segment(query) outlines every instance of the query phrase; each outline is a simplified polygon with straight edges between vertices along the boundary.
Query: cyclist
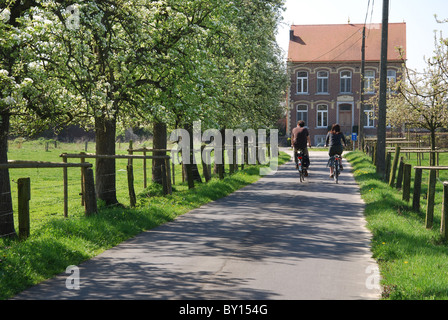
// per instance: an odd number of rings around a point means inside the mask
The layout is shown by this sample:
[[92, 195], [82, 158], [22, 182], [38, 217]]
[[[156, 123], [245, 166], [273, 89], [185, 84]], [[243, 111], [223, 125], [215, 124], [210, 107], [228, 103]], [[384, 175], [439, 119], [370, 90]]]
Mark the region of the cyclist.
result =
[[307, 168], [309, 164], [309, 153], [307, 148], [307, 144], [311, 148], [311, 144], [308, 130], [305, 126], [305, 122], [303, 120], [299, 120], [296, 127], [292, 130], [291, 139], [291, 145], [294, 150], [294, 158], [296, 165], [296, 169], [298, 169], [297, 154], [300, 149], [306, 158], [308, 163], [304, 163], [304, 169], [305, 167], [304, 175], [306, 176], [308, 175]]
[[[329, 149], [329, 155], [330, 157], [336, 155], [334, 154], [342, 155], [343, 149], [343, 147], [342, 142], [346, 148], [347, 144], [343, 133], [340, 132], [340, 128], [339, 124], [333, 124], [331, 130], [327, 133], [325, 146], [330, 148]], [[334, 178], [333, 168], [334, 167], [330, 167], [330, 178]], [[344, 170], [343, 169], [342, 164], [342, 160], [340, 160], [340, 171]]]

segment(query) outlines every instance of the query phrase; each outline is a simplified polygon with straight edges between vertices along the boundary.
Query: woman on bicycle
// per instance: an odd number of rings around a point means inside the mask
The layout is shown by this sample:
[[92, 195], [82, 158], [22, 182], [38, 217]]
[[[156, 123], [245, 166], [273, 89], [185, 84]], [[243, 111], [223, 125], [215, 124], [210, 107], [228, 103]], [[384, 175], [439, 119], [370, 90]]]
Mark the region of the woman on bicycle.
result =
[[[326, 137], [326, 141], [325, 146], [329, 146], [329, 156], [331, 157], [335, 155], [335, 154], [342, 155], [343, 149], [343, 147], [342, 142], [346, 148], [347, 144], [343, 133], [340, 132], [340, 128], [339, 124], [333, 124], [333, 125], [331, 129], [328, 133]], [[330, 167], [330, 178], [333, 178], [334, 174], [333, 173], [333, 167]], [[341, 172], [343, 169], [342, 164], [342, 160], [341, 159], [339, 164]]]

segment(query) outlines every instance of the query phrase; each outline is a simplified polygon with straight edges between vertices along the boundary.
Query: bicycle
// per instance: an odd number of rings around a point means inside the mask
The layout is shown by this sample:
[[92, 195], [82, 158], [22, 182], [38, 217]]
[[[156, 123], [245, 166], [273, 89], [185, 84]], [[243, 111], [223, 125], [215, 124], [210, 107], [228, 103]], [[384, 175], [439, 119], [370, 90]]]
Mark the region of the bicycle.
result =
[[306, 176], [307, 176], [307, 169], [303, 165], [304, 154], [302, 150], [301, 149], [298, 153], [297, 151], [297, 167], [299, 174], [299, 178], [300, 182], [302, 182], [304, 181]]
[[338, 184], [338, 180], [340, 173], [340, 162], [342, 158], [341, 157], [339, 154], [334, 154], [336, 155], [331, 156], [329, 160], [328, 165], [331, 168], [333, 168], [332, 173], [333, 171], [333, 178], [336, 183], [337, 184]]

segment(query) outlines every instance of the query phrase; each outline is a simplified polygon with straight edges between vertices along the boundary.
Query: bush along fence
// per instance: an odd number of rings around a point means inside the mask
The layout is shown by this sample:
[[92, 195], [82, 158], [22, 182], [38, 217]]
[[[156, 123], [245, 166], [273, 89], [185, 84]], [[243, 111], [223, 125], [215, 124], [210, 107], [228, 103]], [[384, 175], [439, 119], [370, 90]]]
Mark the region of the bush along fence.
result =
[[[429, 171], [428, 185], [426, 201], [427, 201], [425, 223], [425, 227], [429, 229], [433, 228], [435, 202], [436, 184], [439, 171], [444, 170], [448, 170], [448, 166], [439, 166], [439, 153], [448, 153], [448, 150], [431, 150], [427, 148], [402, 148], [398, 145], [395, 147], [390, 147], [386, 149], [386, 173], [385, 180], [392, 187], [402, 190], [402, 200], [409, 203], [411, 199], [411, 184], [412, 170], [414, 170], [414, 181], [412, 199], [412, 210], [420, 213], [420, 205], [422, 178], [423, 170]], [[448, 211], [448, 182], [443, 182], [444, 188], [442, 215], [440, 230], [440, 234], [444, 240], [448, 240], [448, 220], [446, 214]], [[424, 158], [424, 154], [434, 155], [436, 165], [430, 166], [422, 166], [420, 161]], [[406, 163], [404, 157], [399, 155], [403, 153], [407, 154], [408, 159], [410, 154], [417, 154], [417, 161], [418, 165], [412, 168], [411, 164]], [[372, 156], [372, 162], [376, 165], [376, 160], [374, 154], [374, 146], [369, 149]], [[392, 162], [392, 153], [395, 153]]]

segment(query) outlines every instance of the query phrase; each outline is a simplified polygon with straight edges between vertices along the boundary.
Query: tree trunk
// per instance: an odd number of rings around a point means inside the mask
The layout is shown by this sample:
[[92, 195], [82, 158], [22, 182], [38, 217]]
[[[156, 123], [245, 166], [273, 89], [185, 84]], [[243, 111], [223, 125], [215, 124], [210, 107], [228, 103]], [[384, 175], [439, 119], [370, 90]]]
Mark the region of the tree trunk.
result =
[[189, 140], [190, 148], [189, 163], [187, 164], [183, 163], [183, 170], [185, 179], [187, 180], [189, 189], [195, 188], [194, 187], [195, 181], [202, 183], [202, 179], [199, 173], [198, 167], [197, 164], [194, 159], [195, 155], [193, 151], [194, 150], [193, 133], [193, 126], [190, 124], [186, 124], [188, 125], [185, 125], [184, 129], [189, 132], [190, 142]]
[[[224, 179], [225, 173], [225, 151], [224, 153], [225, 147], [225, 139], [223, 137], [221, 147], [222, 149], [222, 155], [221, 164], [218, 165], [218, 171], [219, 179]], [[224, 128], [220, 130], [221, 136], [224, 137], [225, 137], [225, 128]]]
[[[10, 180], [9, 173], [8, 169], [0, 169], [0, 237], [9, 236], [14, 236], [16, 235], [14, 227], [13, 211]], [[8, 159], [7, 157], [8, 145], [9, 121], [10, 115], [7, 113], [0, 113], [0, 163], [7, 163]]]
[[[154, 122], [153, 127], [153, 149], [167, 149], [167, 127], [165, 123], [158, 122]], [[153, 159], [152, 164], [152, 181], [157, 183], [162, 184], [162, 166], [165, 164], [164, 159]], [[164, 152], [153, 152], [153, 156], [165, 156], [167, 152], [163, 151]]]
[[193, 142], [192, 144], [193, 138], [193, 130], [192, 125], [188, 124], [189, 125], [186, 125], [184, 129], [188, 131], [190, 140], [189, 139], [190, 149], [190, 154], [188, 155], [189, 159], [188, 163], [183, 163], [184, 169], [185, 174], [189, 189], [195, 188], [194, 187], [193, 164], [193, 159], [192, 155], [193, 151]]
[[[430, 140], [431, 138], [430, 144], [431, 150], [434, 151], [436, 148], [436, 137], [435, 130], [437, 129], [432, 129], [430, 135]], [[430, 164], [431, 166], [435, 166], [436, 164], [436, 153], [434, 152], [431, 152], [430, 155]]]
[[[116, 197], [116, 172], [115, 159], [96, 159], [96, 191], [98, 199], [104, 201], [106, 205], [114, 205], [119, 203]], [[115, 155], [116, 119], [108, 119], [101, 117], [95, 118], [96, 142], [96, 155]]]

